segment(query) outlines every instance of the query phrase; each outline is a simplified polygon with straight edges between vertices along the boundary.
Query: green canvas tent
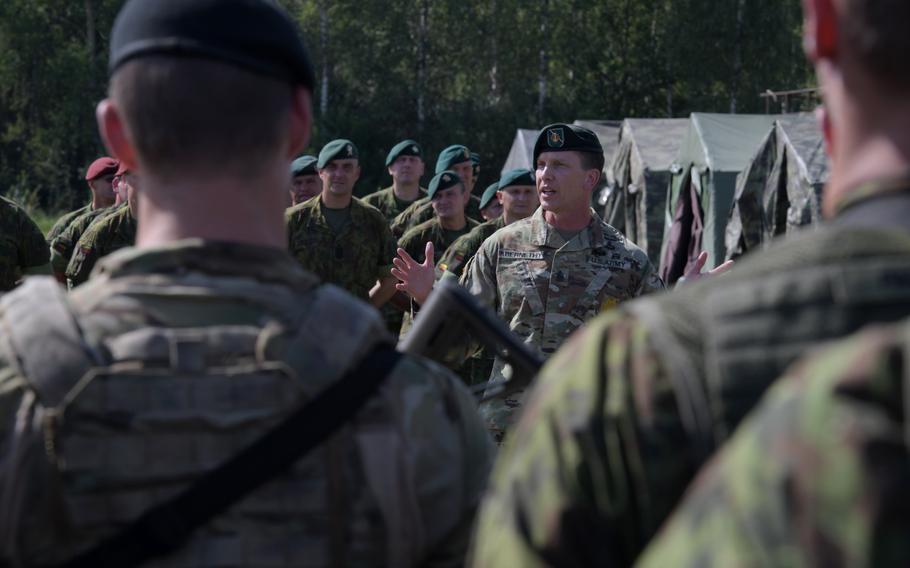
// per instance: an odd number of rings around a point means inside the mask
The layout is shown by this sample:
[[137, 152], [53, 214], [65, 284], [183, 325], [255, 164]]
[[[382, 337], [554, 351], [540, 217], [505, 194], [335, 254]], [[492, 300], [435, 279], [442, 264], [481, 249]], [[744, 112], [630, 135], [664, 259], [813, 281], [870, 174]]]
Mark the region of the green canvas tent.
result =
[[621, 126], [618, 148], [609, 167], [613, 180], [605, 204], [604, 219], [644, 250], [655, 265], [659, 264], [663, 236], [667, 189], [670, 179], [670, 168], [675, 159], [689, 123], [689, 119], [626, 119]]
[[538, 130], [524, 129], [518, 129], [517, 131], [510, 150], [502, 169], [501, 174], [514, 169], [532, 169], [532, 163], [533, 148], [539, 132]]
[[[621, 125], [621, 121], [606, 120], [595, 120], [576, 120], [573, 124], [588, 128], [596, 134], [604, 150], [604, 176], [602, 183], [606, 184], [608, 187], [612, 185], [612, 173], [609, 168], [611, 162], [619, 144], [619, 136]], [[599, 193], [595, 191], [595, 196]]]
[[761, 247], [775, 237], [819, 222], [821, 192], [828, 178], [829, 166], [822, 134], [814, 114], [803, 113], [783, 117], [774, 124], [754, 157], [738, 178], [733, 210], [727, 225], [726, 242], [726, 258], [731, 259]]
[[694, 261], [702, 250], [708, 253], [707, 268], [717, 267], [725, 257], [726, 223], [733, 205], [737, 176], [744, 169], [773, 124], [780, 115], [740, 115], [693, 113], [690, 117], [688, 128], [672, 167], [665, 212], [665, 227], [661, 252], [660, 275], [669, 284], [674, 283]]

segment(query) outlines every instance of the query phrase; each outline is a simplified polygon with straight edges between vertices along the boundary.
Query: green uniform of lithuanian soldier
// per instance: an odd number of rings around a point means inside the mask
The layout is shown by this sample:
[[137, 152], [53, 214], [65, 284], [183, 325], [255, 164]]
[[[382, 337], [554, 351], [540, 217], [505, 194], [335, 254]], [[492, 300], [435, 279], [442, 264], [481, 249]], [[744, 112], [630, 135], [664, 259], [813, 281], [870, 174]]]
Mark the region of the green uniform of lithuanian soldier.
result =
[[[677, 505], [700, 468], [730, 436], [792, 362], [868, 325], [910, 317], [910, 139], [903, 125], [910, 123], [910, 40], [902, 23], [910, 19], [910, 5], [902, 0], [806, 0], [805, 47], [816, 68], [825, 104], [822, 125], [831, 155], [832, 173], [821, 200], [826, 220], [818, 229], [785, 239], [743, 260], [727, 274], [688, 285], [672, 293], [633, 301], [592, 322], [552, 359], [542, 372], [497, 466], [478, 527], [474, 563], [479, 566], [630, 565]], [[765, 426], [759, 433], [751, 428], [732, 448], [736, 473], [716, 486], [719, 499], [688, 510], [675, 531], [692, 521], [690, 536], [673, 537], [673, 550], [653, 557], [680, 566], [822, 565], [867, 566], [907, 565], [907, 430], [897, 425], [906, 411], [894, 377], [907, 369], [900, 356], [869, 361], [845, 346], [820, 365], [833, 365], [835, 376], [816, 367], [820, 391], [790, 399], [776, 419], [757, 417]], [[859, 411], [856, 421], [833, 419], [846, 404]], [[870, 432], [885, 434], [889, 443], [864, 446]], [[871, 368], [873, 376], [837, 383]], [[817, 445], [803, 446], [809, 431]], [[803, 470], [792, 459], [795, 453], [803, 457]]]
[[28, 272], [45, 269], [49, 259], [49, 252], [45, 239], [37, 225], [20, 206], [8, 199], [0, 197], [0, 293], [13, 289], [18, 281]]
[[400, 142], [393, 147], [387, 155], [385, 165], [393, 180], [393, 185], [362, 198], [364, 202], [380, 210], [390, 224], [400, 214], [417, 200], [426, 196], [426, 191], [419, 185], [420, 179], [424, 172], [424, 166], [421, 147], [416, 141], [409, 139]]
[[92, 194], [92, 201], [88, 204], [59, 218], [48, 233], [46, 240], [50, 244], [78, 217], [88, 212], [113, 206], [115, 201], [115, 197], [112, 186], [113, 179], [118, 169], [119, 165], [117, 161], [109, 157], [102, 157], [93, 162], [86, 171], [85, 180]]
[[34, 278], [0, 300], [0, 446], [5, 449], [0, 488], [0, 565], [154, 566], [193, 568], [216, 566], [462, 566], [475, 511], [489, 469], [492, 449], [469, 393], [452, 374], [428, 361], [396, 353], [376, 311], [335, 286], [322, 283], [287, 254], [284, 216], [290, 163], [310, 139], [314, 74], [294, 21], [271, 0], [127, 0], [110, 33], [110, 97], [97, 105], [102, 138], [127, 167], [141, 172], [136, 246], [102, 258], [88, 283], [67, 294], [51, 278]]
[[85, 232], [97, 221], [115, 213], [128, 206], [125, 202], [120, 205], [87, 211], [70, 222], [66, 227], [51, 243], [51, 266], [54, 273], [61, 280], [65, 282], [66, 271], [76, 249], [77, 244]]

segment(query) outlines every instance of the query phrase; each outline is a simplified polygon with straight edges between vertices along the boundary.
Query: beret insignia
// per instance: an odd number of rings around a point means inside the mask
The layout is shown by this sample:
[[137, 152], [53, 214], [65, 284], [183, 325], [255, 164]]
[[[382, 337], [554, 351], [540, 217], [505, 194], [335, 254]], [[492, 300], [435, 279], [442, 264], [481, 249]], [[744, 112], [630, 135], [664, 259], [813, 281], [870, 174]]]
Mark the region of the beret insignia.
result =
[[547, 142], [549, 147], [554, 148], [559, 148], [563, 146], [565, 142], [565, 137], [563, 128], [552, 128], [547, 133]]

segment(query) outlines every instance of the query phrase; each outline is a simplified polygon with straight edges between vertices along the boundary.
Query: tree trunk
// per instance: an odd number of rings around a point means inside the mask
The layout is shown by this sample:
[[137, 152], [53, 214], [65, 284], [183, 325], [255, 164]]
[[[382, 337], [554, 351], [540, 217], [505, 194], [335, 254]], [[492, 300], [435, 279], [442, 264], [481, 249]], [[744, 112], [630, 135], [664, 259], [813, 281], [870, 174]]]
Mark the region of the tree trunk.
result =
[[491, 0], [491, 10], [492, 32], [490, 33], [491, 41], [491, 66], [489, 75], [490, 77], [490, 102], [495, 105], [499, 100], [498, 69], [498, 27], [497, 22], [499, 21], [498, 6], [497, 0]]
[[418, 136], [422, 137], [424, 131], [426, 118], [425, 111], [425, 98], [427, 63], [427, 44], [429, 12], [429, 0], [422, 0], [420, 4], [417, 40], [417, 95], [416, 99], [417, 107], [417, 128]]
[[97, 36], [96, 29], [96, 24], [94, 10], [94, 0], [84, 0], [85, 11], [86, 15], [86, 46], [90, 57], [93, 62], [96, 58], [97, 46], [96, 38]]
[[328, 0], [320, 0], [319, 4], [320, 18], [320, 46], [322, 57], [322, 78], [320, 88], [320, 115], [324, 117], [328, 113], [329, 93], [330, 69], [328, 50], [328, 27], [329, 23], [328, 14]]
[[737, 0], [735, 35], [733, 49], [733, 69], [730, 86], [730, 113], [736, 113], [737, 109], [737, 94], [742, 68], [742, 58], [744, 23], [745, 0]]
[[541, 45], [539, 56], [538, 101], [537, 116], [538, 114], [538, 126], [544, 125], [544, 115], [547, 92], [548, 58], [548, 53], [545, 46], [548, 35], [548, 8], [549, 0], [542, 0], [540, 33]]

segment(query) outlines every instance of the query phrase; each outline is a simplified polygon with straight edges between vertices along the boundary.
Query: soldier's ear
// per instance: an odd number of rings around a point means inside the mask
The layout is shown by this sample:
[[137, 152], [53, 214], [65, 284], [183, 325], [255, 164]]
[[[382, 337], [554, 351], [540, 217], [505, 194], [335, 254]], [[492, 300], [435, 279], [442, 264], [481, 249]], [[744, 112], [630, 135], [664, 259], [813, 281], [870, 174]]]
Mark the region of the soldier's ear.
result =
[[298, 155], [306, 146], [309, 143], [313, 119], [311, 99], [310, 93], [306, 88], [298, 87], [293, 90], [292, 103], [289, 124], [289, 141], [288, 150], [286, 156], [292, 159]]
[[138, 171], [138, 165], [134, 147], [131, 140], [127, 127], [113, 101], [109, 99], [103, 99], [96, 108], [96, 118], [100, 134], [109, 153], [127, 166], [128, 170]]

